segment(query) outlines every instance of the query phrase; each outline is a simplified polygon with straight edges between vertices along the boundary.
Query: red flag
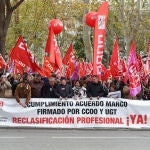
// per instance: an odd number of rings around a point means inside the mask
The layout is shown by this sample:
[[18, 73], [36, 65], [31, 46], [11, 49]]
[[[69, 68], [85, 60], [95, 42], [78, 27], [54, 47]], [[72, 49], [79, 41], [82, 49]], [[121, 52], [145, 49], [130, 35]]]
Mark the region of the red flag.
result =
[[28, 50], [28, 55], [30, 63], [30, 67], [32, 70], [32, 72], [38, 72], [41, 76], [45, 76], [45, 75], [42, 70], [37, 64], [34, 57], [33, 57], [29, 51]]
[[104, 81], [108, 80], [108, 79], [110, 76], [111, 75], [109, 70], [107, 69], [106, 68], [102, 63], [102, 71], [101, 80]]
[[122, 75], [126, 72], [126, 64], [124, 59], [122, 57], [119, 62], [119, 69]]
[[15, 60], [14, 61], [14, 67], [15, 65], [13, 73], [16, 74], [21, 73], [19, 74], [23, 74], [24, 70], [25, 66], [26, 68], [25, 63], [24, 65], [21, 61]]
[[74, 62], [69, 62], [69, 64], [66, 69], [65, 74], [66, 77], [70, 78], [73, 74], [74, 73], [76, 68], [75, 67]]
[[4, 59], [0, 53], [0, 69], [5, 68], [6, 64], [5, 60]]
[[44, 75], [41, 69], [37, 64], [35, 60], [32, 56], [30, 52], [29, 52], [25, 43], [22, 37], [20, 36], [15, 46], [10, 52], [10, 58], [12, 60], [10, 61], [15, 60], [22, 62], [25, 66], [26, 68], [26, 66], [31, 68], [33, 72], [37, 72], [41, 74], [43, 77]]
[[62, 72], [62, 67], [63, 69], [62, 60], [61, 54], [59, 48], [57, 44], [57, 41], [55, 45], [56, 46], [55, 49], [55, 57], [56, 63], [55, 64], [58, 68], [60, 71], [61, 74]]
[[11, 50], [10, 55], [10, 59], [12, 60], [16, 59], [22, 62], [27, 66], [30, 67], [31, 66], [30, 62], [30, 58], [29, 58], [26, 44], [24, 42], [22, 37], [20, 36], [14, 48]]
[[60, 51], [58, 46], [57, 43], [55, 35], [51, 27], [50, 30], [48, 37], [48, 40], [47, 40], [45, 52], [49, 55], [46, 55], [49, 57], [49, 61], [55, 65], [57, 65], [60, 71], [62, 71], [62, 60]]
[[146, 64], [146, 69], [148, 75], [150, 72], [150, 39], [148, 42], [148, 56]]
[[84, 77], [86, 74], [85, 67], [85, 63], [83, 62], [78, 62], [78, 70], [79, 68], [78, 73], [79, 77]]
[[136, 59], [136, 54], [135, 50], [134, 41], [133, 42], [132, 40], [131, 45], [128, 58], [127, 66], [128, 66], [131, 59], [131, 57], [133, 54]]
[[62, 61], [62, 62], [64, 65], [68, 65], [68, 64], [71, 60], [72, 62], [75, 61], [74, 51], [72, 43], [71, 43]]
[[[136, 54], [134, 45], [134, 41], [132, 41], [130, 48], [128, 59], [127, 64], [127, 68], [129, 68], [129, 65], [132, 55], [135, 55], [132, 57], [136, 58]], [[129, 73], [128, 69], [127, 69], [124, 79], [124, 83], [128, 83], [127, 82], [129, 79]], [[136, 66], [137, 69], [137, 63], [135, 64]]]
[[55, 72], [55, 69], [52, 63], [50, 63], [49, 59], [46, 55], [44, 58], [43, 70], [46, 76], [49, 77], [51, 76], [51, 72]]
[[128, 65], [128, 72], [130, 84], [130, 95], [134, 97], [138, 94], [141, 90], [140, 78], [138, 73], [137, 64], [136, 54], [135, 51], [134, 42], [133, 40], [131, 45], [130, 52], [130, 59], [127, 60], [129, 60]]
[[143, 63], [141, 55], [139, 55], [137, 61], [139, 74], [142, 81], [143, 80], [144, 82], [146, 75], [145, 74], [144, 63]]
[[93, 73], [94, 75], [98, 75], [100, 77], [102, 69], [102, 61], [104, 46], [105, 36], [106, 32], [106, 28], [108, 12], [108, 2], [105, 2], [101, 4], [98, 11], [98, 14], [95, 25], [94, 38], [94, 47], [93, 64]]
[[49, 32], [47, 41], [45, 51], [46, 54], [47, 52], [47, 56], [49, 57], [50, 62], [55, 64], [55, 44], [54, 40], [56, 40], [55, 37], [54, 33], [51, 27], [50, 26], [50, 31]]
[[110, 70], [113, 78], [114, 77], [115, 77], [119, 75], [119, 52], [118, 43], [118, 39], [117, 37], [114, 45], [114, 47], [110, 61]]
[[93, 66], [92, 63], [85, 63], [85, 67], [86, 75], [91, 75], [93, 70]]

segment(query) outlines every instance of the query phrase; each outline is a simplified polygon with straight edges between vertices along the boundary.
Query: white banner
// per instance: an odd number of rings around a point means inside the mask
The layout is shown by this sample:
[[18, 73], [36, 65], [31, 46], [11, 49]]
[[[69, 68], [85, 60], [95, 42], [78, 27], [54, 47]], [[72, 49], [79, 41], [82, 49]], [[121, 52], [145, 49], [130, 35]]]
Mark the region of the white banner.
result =
[[15, 99], [0, 98], [0, 126], [7, 127], [43, 127], [50, 128], [99, 128], [103, 127], [108, 128], [150, 128], [150, 101], [144, 101], [120, 99], [108, 98], [100, 98], [100, 100], [93, 99], [93, 100], [86, 99], [82, 99], [77, 101], [72, 99], [65, 100], [53, 99], [41, 99], [43, 98], [35, 99], [31, 99], [26, 109], [24, 108], [17, 103]]

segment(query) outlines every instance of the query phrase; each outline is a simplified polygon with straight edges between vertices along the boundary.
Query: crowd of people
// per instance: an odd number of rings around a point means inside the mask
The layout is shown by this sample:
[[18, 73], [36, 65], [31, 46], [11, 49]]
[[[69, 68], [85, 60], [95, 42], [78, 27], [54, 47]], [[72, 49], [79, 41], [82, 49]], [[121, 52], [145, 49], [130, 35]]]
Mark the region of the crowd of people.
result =
[[[1, 75], [0, 80], [0, 97], [3, 98], [12, 98], [14, 97], [19, 104], [24, 107], [26, 107], [31, 98], [54, 98], [65, 99], [72, 98], [75, 100], [79, 100], [84, 98], [88, 98], [91, 100], [94, 98], [100, 99], [100, 97], [109, 97], [109, 93], [112, 92], [120, 91], [121, 98], [129, 99], [146, 100], [150, 100], [150, 76], [147, 76], [144, 82], [141, 83], [142, 87], [142, 89], [140, 93], [134, 97], [131, 96], [130, 93], [129, 81], [125, 83], [122, 77], [118, 78], [110, 79], [106, 81], [102, 82], [99, 81], [98, 76], [94, 75], [94, 76], [89, 75], [82, 78], [78, 80], [71, 81], [71, 80], [64, 77], [56, 77], [58, 76], [54, 74], [49, 78], [43, 77], [39, 74], [38, 73], [31, 75], [27, 73], [22, 74], [24, 75], [18, 74]], [[26, 98], [25, 103], [23, 103], [19, 100], [22, 98]]]

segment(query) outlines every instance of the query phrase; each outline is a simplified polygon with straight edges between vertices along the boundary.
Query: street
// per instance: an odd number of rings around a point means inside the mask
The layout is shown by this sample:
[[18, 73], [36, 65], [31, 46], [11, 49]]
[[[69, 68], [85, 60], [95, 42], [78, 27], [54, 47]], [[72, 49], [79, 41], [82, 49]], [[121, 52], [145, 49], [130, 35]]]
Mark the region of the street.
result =
[[27, 129], [5, 128], [0, 128], [0, 150], [55, 150], [121, 150], [119, 149], [124, 150], [130, 149], [137, 150], [149, 150], [150, 148], [150, 131], [148, 130], [137, 130], [117, 129], [111, 129], [107, 130], [103, 129], [97, 130], [84, 130], [78, 129], [80, 130], [52, 129]]

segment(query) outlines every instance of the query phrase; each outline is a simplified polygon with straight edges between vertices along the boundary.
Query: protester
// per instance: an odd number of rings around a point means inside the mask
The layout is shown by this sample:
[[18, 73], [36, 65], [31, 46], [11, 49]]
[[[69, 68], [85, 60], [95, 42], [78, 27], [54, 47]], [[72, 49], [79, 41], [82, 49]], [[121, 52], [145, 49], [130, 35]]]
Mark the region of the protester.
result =
[[137, 97], [132, 97], [130, 94], [130, 89], [129, 84], [125, 84], [123, 88], [123, 92], [122, 90], [123, 97], [122, 98], [133, 100], [137, 99], [135, 98]]
[[0, 78], [0, 97], [3, 98], [12, 98], [13, 97], [12, 94], [11, 85], [9, 81], [7, 79], [6, 75], [2, 75]]
[[75, 100], [84, 98], [85, 97], [86, 89], [83, 87], [81, 85], [79, 80], [78, 80], [74, 82], [73, 92], [74, 98]]
[[14, 97], [15, 90], [17, 86], [21, 81], [22, 75], [20, 74], [15, 74], [10, 78], [10, 82], [12, 86], [12, 93]]
[[93, 75], [92, 82], [90, 82], [87, 86], [87, 98], [88, 96], [91, 100], [93, 96], [94, 97], [97, 97], [98, 100], [100, 97], [106, 97], [108, 94], [108, 90], [105, 86], [105, 89], [102, 84], [98, 79], [98, 76], [95, 75], [94, 77]]
[[54, 92], [54, 91], [56, 87], [55, 79], [56, 78], [52, 77], [50, 78], [49, 79], [47, 83], [46, 81], [44, 85], [43, 86], [41, 92], [42, 90], [42, 97], [45, 98], [56, 98], [56, 96]]
[[34, 75], [33, 81], [32, 79], [29, 84], [30, 84], [31, 88], [31, 97], [34, 98], [41, 98], [42, 96], [42, 88], [44, 84], [44, 83], [41, 78], [41, 75], [37, 73]]
[[61, 78], [61, 83], [56, 86], [55, 93], [56, 97], [60, 99], [65, 98], [66, 99], [74, 97], [73, 96], [73, 91], [71, 85], [67, 84], [66, 82], [66, 78], [64, 77]]
[[[15, 92], [15, 96], [14, 94], [16, 100], [22, 107], [26, 107], [31, 98], [31, 88], [28, 82], [27, 75], [24, 75], [23, 77], [23, 81], [17, 85]], [[22, 103], [20, 99], [21, 98], [26, 98], [25, 103]]]
[[142, 88], [143, 88], [143, 99], [146, 100], [150, 100], [150, 77], [147, 77], [145, 83]]

